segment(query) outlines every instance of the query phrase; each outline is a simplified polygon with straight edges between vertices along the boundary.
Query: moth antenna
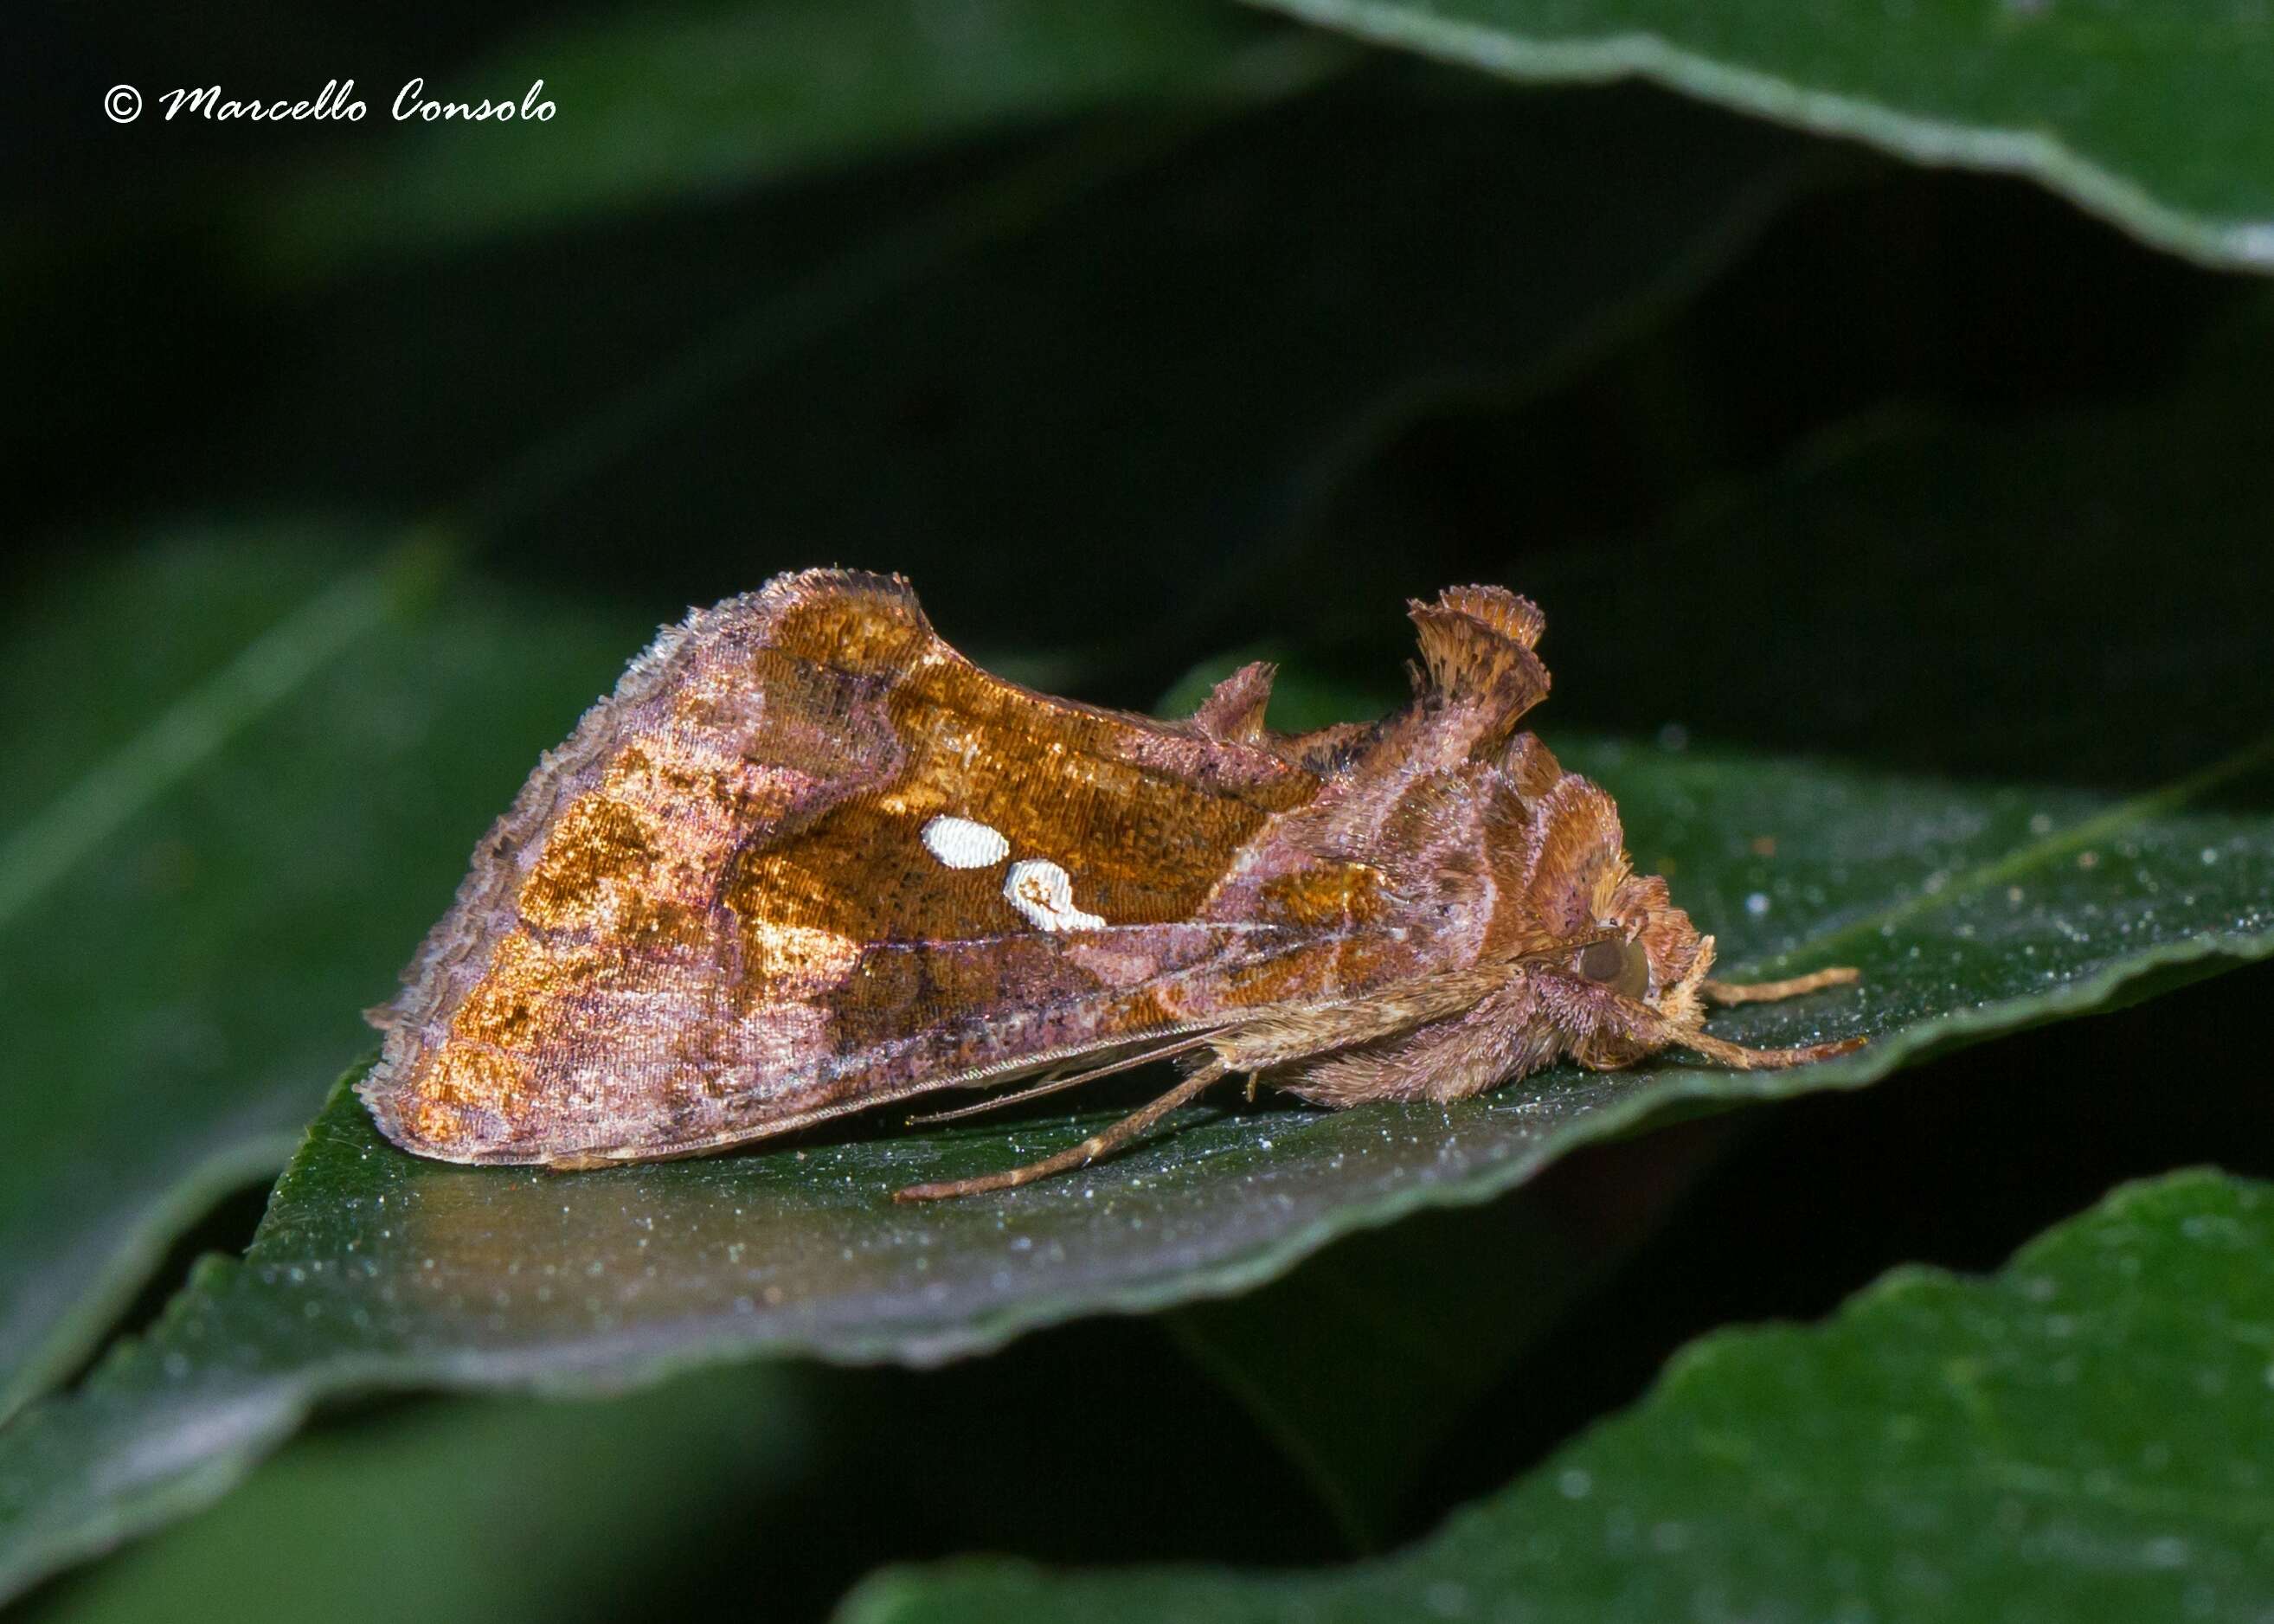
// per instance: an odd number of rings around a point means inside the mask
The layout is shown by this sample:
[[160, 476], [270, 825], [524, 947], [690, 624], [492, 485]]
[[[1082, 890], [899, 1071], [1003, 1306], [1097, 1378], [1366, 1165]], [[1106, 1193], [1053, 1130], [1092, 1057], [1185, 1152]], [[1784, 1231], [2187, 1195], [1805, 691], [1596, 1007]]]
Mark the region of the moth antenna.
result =
[[1120, 1148], [1143, 1134], [1162, 1118], [1192, 1099], [1226, 1074], [1228, 1069], [1221, 1059], [1212, 1059], [1166, 1093], [1136, 1112], [1063, 1152], [1024, 1166], [970, 1178], [916, 1184], [898, 1191], [893, 1198], [897, 1203], [932, 1200], [1013, 1188], [1080, 1167]]
[[1148, 1049], [1115, 1062], [1069, 1075], [1058, 1073], [1029, 1087], [944, 1111], [906, 1118], [906, 1126], [928, 1125], [965, 1118], [1064, 1090], [1184, 1053], [1205, 1045], [1210, 1034], [1202, 1034], [1166, 1045]]
[[1735, 983], [1707, 979], [1700, 981], [1696, 989], [1701, 997], [1713, 1004], [1729, 1005], [1780, 1000], [1812, 992], [1825, 988], [1854, 983], [1860, 979], [1860, 972], [1853, 966], [1834, 966], [1803, 975], [1776, 981], [1750, 983]]
[[[1514, 965], [1556, 966], [1587, 947], [1601, 942], [1623, 942], [1629, 939], [1625, 930], [1616, 928], [1607, 928], [1558, 939], [1553, 946], [1517, 954], [1509, 962]], [[1637, 1004], [1635, 1008], [1646, 1017], [1654, 1017], [1658, 1012], [1645, 1005]]]
[[1050, 1093], [1072, 1085], [1065, 1074], [1054, 1072], [1040, 1083], [1028, 1088], [991, 1097], [957, 1108], [927, 1114], [912, 1114], [903, 1118], [903, 1126], [912, 1128], [956, 1121]]

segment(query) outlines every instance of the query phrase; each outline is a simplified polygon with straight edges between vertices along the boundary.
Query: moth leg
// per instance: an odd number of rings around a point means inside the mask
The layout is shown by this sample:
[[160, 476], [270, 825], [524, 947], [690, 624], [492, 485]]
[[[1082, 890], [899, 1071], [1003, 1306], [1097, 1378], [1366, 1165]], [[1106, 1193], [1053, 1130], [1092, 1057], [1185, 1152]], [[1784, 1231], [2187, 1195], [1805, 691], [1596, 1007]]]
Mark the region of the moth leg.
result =
[[[1705, 1032], [1700, 1026], [1671, 1020], [1647, 1004], [1619, 996], [1609, 1001], [1620, 1017], [1610, 1034], [1638, 1049], [1592, 1057], [1584, 1045], [1572, 1051], [1580, 1063], [1600, 1069], [1618, 1069], [1654, 1050], [1670, 1046], [1683, 1048], [1735, 1070], [1779, 1069], [1802, 1065], [1849, 1053], [1864, 1047], [1869, 1040], [1862, 1035], [1790, 1048], [1760, 1049], [1737, 1043]], [[1804, 983], [1817, 978], [1804, 977], [1795, 979]]]
[[1862, 1035], [1813, 1044], [1781, 1049], [1757, 1049], [1728, 1041], [1691, 1028], [1669, 1034], [1669, 1041], [1732, 1068], [1741, 1070], [1788, 1068], [1834, 1057], [1864, 1047], [1868, 1040]]
[[1064, 1152], [1023, 1166], [970, 1178], [917, 1184], [897, 1191], [893, 1199], [900, 1203], [937, 1199], [1013, 1188], [1078, 1168], [1123, 1147], [1227, 1073], [1221, 1060], [1211, 1060], [1144, 1108]]
[[1784, 980], [1751, 983], [1735, 983], [1707, 979], [1698, 983], [1697, 991], [1706, 1002], [1726, 1005], [1781, 1000], [1831, 987], [1853, 983], [1860, 979], [1860, 972], [1853, 966], [1836, 966]]
[[[1757, 1049], [1714, 1037], [1693, 1027], [1683, 1027], [1665, 1034], [1671, 1042], [1735, 1069], [1775, 1069], [1800, 1065], [1851, 1052], [1865, 1045], [1864, 1036], [1783, 1049]], [[1860, 973], [1853, 966], [1837, 966], [1785, 980], [1754, 983], [1733, 983], [1705, 980], [1696, 989], [1705, 1001], [1725, 1005], [1778, 1000], [1856, 981]]]

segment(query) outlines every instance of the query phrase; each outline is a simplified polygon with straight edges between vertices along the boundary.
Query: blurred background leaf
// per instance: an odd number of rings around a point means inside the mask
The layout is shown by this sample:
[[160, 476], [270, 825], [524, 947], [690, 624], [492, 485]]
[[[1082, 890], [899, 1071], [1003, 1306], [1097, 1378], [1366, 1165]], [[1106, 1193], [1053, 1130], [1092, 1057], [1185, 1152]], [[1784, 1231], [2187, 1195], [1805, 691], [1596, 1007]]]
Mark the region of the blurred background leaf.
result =
[[1954, 1616], [2018, 1620], [2258, 1617], [2274, 1600], [2274, 1510], [2261, 1442], [2274, 1428], [2269, 1358], [2274, 1296], [2263, 1259], [2274, 1244], [2274, 1187], [2201, 1170], [2117, 1192], [2101, 1207], [2032, 1243], [1987, 1281], [1906, 1269], [1864, 1292], [1826, 1325], [1723, 1332], [1682, 1351], [1650, 1396], [1397, 1559], [1329, 1575], [1263, 1575], [1193, 1568], [1082, 1576], [985, 1563], [877, 1576], [840, 1614], [862, 1624], [1034, 1618], [1338, 1620], [1434, 1616], [1648, 1620], [1713, 1614], [1771, 1621], [1852, 1617]]
[[[1293, 30], [1206, 0], [1098, 0], [1075, 6], [1060, 0], [801, 0], [763, 6], [714, 3], [546, 17], [423, 92], [434, 99], [519, 102], [533, 85], [568, 115], [472, 131], [456, 124], [416, 124], [378, 149], [343, 154], [281, 186], [266, 176], [248, 191], [244, 227], [250, 248], [287, 281], [383, 259], [439, 259], [481, 243], [620, 210], [651, 211], [1018, 124], [1041, 125], [1096, 108], [1248, 99], [1320, 71], [1339, 56], [1330, 37]], [[360, 84], [374, 118], [392, 116], [397, 85]]]
[[2274, 134], [2262, 111], [2274, 94], [2274, 19], [2248, 0], [2219, 0], [2178, 17], [2150, 8], [2022, 0], [1980, 7], [1797, 6], [1775, 0], [1741, 0], [1705, 9], [1662, 0], [1260, 0], [1262, 4], [1359, 36], [1528, 80], [1595, 80], [1634, 73], [1731, 107], [1821, 132], [1859, 137], [1916, 162], [1966, 164], [2024, 174], [2162, 246], [2218, 264], [2274, 269]]
[[[818, 556], [911, 574], [936, 613], [1024, 654], [1079, 652], [1091, 679], [1144, 703], [1171, 672], [1221, 647], [1210, 617], [1257, 607], [1242, 583], [1291, 549], [1318, 493], [1431, 402], [1490, 387], [1503, 399], [1532, 398], [1689, 297], [1787, 204], [1853, 168], [1780, 132], [1672, 102], [1579, 94], [1516, 99], [1472, 77], [1389, 61], [1253, 103], [1009, 133], [727, 199], [696, 199], [633, 233], [604, 221], [427, 266], [367, 265], [280, 312], [301, 349], [278, 367], [252, 425], [230, 427], [262, 454], [210, 460], [199, 481], [208, 501], [298, 499], [381, 512], [463, 509], [496, 571], [587, 577], [673, 613]], [[1043, 631], [996, 589], [1007, 577], [1121, 607], [1120, 638]], [[664, 402], [601, 435], [580, 428], [595, 404], [632, 395]], [[467, 357], [402, 389], [404, 357], [452, 346]], [[568, 435], [583, 455], [546, 462], [530, 497], [529, 448]], [[680, 355], [702, 363], [642, 383]]]
[[280, 1167], [324, 1092], [320, 1079], [367, 1041], [358, 1013], [388, 981], [431, 906], [402, 876], [452, 871], [523, 769], [498, 754], [501, 739], [542, 748], [640, 625], [576, 606], [433, 593], [415, 553], [384, 569], [352, 571], [322, 539], [343, 526], [312, 519], [300, 526], [185, 530], [94, 571], [58, 575], [15, 602], [0, 720], [10, 757], [24, 764], [4, 790], [12, 838], [0, 846], [0, 983], [9, 989], [13, 1154], [0, 1169], [0, 1365], [10, 1407], [79, 1359], [183, 1227], [229, 1187]]
[[[379, 1620], [416, 1616], [538, 1620], [603, 1614], [640, 1603], [647, 1550], [703, 1515], [727, 1485], [758, 1495], [814, 1472], [815, 1426], [825, 1408], [808, 1373], [776, 1365], [714, 1372], [622, 1402], [565, 1408], [534, 1399], [451, 1402], [373, 1412], [310, 1440], [252, 1486], [222, 1522], [200, 1526], [194, 1538], [106, 1572], [102, 1582], [64, 1599], [60, 1610], [79, 1620], [245, 1617]], [[251, 1593], [243, 1578], [256, 1568], [269, 1577]]]

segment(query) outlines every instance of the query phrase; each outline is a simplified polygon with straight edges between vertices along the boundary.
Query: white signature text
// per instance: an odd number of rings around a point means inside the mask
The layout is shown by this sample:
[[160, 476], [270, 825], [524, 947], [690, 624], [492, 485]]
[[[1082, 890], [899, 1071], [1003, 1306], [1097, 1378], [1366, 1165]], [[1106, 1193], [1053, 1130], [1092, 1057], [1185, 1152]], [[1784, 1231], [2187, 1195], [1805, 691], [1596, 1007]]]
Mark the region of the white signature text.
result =
[[[366, 103], [354, 95], [354, 79], [329, 81], [312, 100], [265, 100], [227, 97], [218, 84], [198, 88], [180, 87], [158, 95], [169, 122], [181, 113], [214, 121], [361, 121], [367, 113]], [[389, 107], [395, 122], [546, 122], [555, 117], [555, 102], [543, 96], [544, 79], [536, 80], [518, 102], [485, 99], [478, 102], [446, 100], [428, 94], [422, 76], [403, 83]]]

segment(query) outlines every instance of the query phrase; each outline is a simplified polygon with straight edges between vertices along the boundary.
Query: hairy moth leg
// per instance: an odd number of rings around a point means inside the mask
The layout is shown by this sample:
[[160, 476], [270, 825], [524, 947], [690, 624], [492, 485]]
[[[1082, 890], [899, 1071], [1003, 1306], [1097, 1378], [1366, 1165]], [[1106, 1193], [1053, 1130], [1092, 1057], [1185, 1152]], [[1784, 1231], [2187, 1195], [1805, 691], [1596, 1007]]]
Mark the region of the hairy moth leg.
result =
[[1078, 1168], [1121, 1148], [1144, 1133], [1163, 1117], [1193, 1098], [1228, 1072], [1223, 1062], [1212, 1059], [1169, 1091], [1138, 1111], [1063, 1152], [1026, 1165], [990, 1175], [913, 1185], [897, 1192], [892, 1199], [900, 1203], [938, 1199], [1013, 1188]]
[[1736, 1070], [1780, 1069], [1801, 1065], [1852, 1052], [1865, 1046], [1868, 1040], [1862, 1035], [1813, 1044], [1779, 1049], [1757, 1049], [1717, 1038], [1693, 1028], [1669, 1033], [1668, 1041]]
[[[1672, 1042], [1736, 1069], [1777, 1069], [1800, 1065], [1851, 1052], [1866, 1045], [1863, 1036], [1782, 1049], [1756, 1049], [1717, 1038], [1691, 1027], [1670, 1034]], [[1826, 988], [1852, 984], [1860, 979], [1860, 972], [1853, 966], [1833, 966], [1803, 975], [1770, 981], [1738, 984], [1706, 979], [1696, 990], [1706, 1002], [1724, 1005], [1776, 1001], [1811, 993]]]
[[[1869, 1040], [1864, 1035], [1786, 1048], [1754, 1048], [1710, 1034], [1696, 1025], [1677, 1024], [1643, 1002], [1618, 996], [1612, 1001], [1623, 1016], [1623, 1035], [1653, 1048], [1680, 1047], [1735, 1070], [1789, 1068], [1834, 1057], [1864, 1048]], [[1604, 1060], [1591, 1057], [1583, 1049], [1573, 1051], [1581, 1063], [1601, 1069], [1616, 1069], [1633, 1061], [1631, 1055]], [[1820, 972], [1844, 981], [1854, 978], [1854, 972]], [[1795, 982], [1815, 983], [1818, 977], [1801, 977]]]

